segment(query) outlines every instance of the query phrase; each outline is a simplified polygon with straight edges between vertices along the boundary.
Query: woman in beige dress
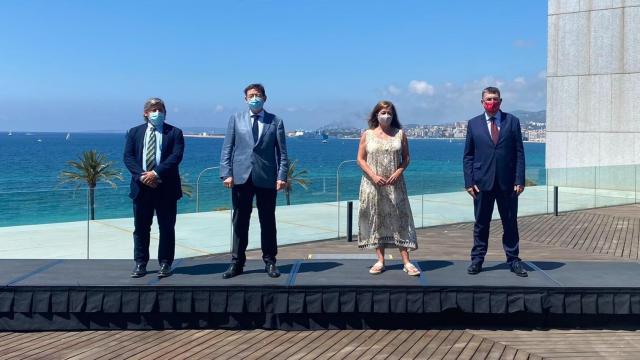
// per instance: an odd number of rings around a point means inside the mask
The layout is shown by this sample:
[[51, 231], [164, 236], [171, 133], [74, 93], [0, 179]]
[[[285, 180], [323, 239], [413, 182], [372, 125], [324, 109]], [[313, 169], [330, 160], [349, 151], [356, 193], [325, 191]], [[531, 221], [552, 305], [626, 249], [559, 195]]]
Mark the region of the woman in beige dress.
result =
[[394, 105], [388, 101], [380, 101], [374, 108], [368, 120], [369, 129], [362, 134], [359, 146], [357, 163], [364, 172], [360, 185], [359, 232], [358, 244], [360, 248], [375, 248], [378, 260], [370, 269], [370, 274], [379, 274], [385, 270], [384, 257], [386, 248], [399, 248], [404, 265], [403, 270], [410, 275], [419, 275], [420, 271], [410, 262], [408, 251], [417, 249], [417, 241], [413, 219], [403, 174], [409, 163], [409, 151], [407, 138], [402, 129]]

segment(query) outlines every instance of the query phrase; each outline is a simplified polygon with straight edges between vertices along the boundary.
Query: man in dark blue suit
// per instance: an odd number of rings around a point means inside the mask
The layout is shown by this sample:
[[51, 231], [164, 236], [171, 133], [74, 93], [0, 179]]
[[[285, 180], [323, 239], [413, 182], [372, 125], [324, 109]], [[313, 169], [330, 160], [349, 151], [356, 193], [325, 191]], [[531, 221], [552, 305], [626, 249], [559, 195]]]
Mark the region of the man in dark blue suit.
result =
[[513, 115], [500, 111], [501, 100], [499, 88], [488, 87], [483, 90], [481, 102], [486, 112], [468, 121], [463, 161], [465, 188], [474, 201], [475, 222], [474, 227], [474, 243], [471, 253], [471, 264], [467, 270], [469, 274], [476, 274], [482, 271], [482, 265], [487, 251], [490, 226], [495, 201], [497, 203], [503, 227], [503, 246], [511, 271], [520, 276], [527, 277], [527, 272], [523, 269], [519, 255], [519, 237], [517, 223], [518, 196], [524, 191], [525, 177], [525, 161], [524, 150], [519, 119]]
[[124, 152], [124, 163], [132, 174], [129, 195], [133, 202], [134, 221], [135, 227], [133, 235], [135, 267], [130, 277], [141, 277], [147, 274], [146, 268], [149, 258], [150, 231], [153, 219], [154, 211], [157, 217], [159, 232], [158, 260], [160, 264], [159, 277], [170, 276], [175, 250], [175, 226], [177, 210], [177, 202], [182, 196], [179, 165], [183, 157], [184, 145], [183, 133], [180, 129], [164, 122], [166, 111], [163, 101], [158, 98], [151, 98], [144, 104], [144, 115], [145, 123], [130, 129], [127, 134]]

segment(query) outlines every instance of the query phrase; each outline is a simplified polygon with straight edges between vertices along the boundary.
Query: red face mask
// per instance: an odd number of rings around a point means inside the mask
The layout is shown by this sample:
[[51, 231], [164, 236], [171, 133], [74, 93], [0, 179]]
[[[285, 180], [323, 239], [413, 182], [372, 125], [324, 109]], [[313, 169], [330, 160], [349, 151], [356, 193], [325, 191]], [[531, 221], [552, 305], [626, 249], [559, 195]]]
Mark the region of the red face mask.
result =
[[500, 101], [493, 101], [489, 102], [485, 101], [483, 104], [485, 111], [492, 114], [497, 112], [500, 108]]

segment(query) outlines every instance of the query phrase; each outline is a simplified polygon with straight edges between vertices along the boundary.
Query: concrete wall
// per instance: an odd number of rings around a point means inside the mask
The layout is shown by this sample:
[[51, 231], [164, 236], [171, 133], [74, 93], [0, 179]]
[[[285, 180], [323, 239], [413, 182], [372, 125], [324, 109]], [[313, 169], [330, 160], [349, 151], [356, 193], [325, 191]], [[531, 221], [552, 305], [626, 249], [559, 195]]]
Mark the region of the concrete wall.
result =
[[[566, 168], [640, 164], [640, 0], [549, 0], [548, 5], [547, 123], [546, 168]], [[572, 183], [572, 176], [562, 175], [562, 182]], [[620, 174], [612, 175], [606, 181], [615, 183]], [[550, 184], [561, 180], [549, 178]]]

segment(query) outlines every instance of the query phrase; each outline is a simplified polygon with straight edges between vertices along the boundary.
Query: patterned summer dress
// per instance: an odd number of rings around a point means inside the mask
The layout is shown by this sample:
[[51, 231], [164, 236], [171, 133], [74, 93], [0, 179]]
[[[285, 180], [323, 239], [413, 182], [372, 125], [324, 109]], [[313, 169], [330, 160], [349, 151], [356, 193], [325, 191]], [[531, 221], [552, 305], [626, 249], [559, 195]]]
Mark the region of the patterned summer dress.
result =
[[[393, 185], [376, 186], [365, 173], [361, 181], [359, 199], [360, 203], [359, 214], [359, 230], [358, 247], [363, 248], [392, 248], [403, 247], [413, 250], [418, 249], [417, 240], [413, 218], [403, 176]], [[403, 133], [400, 129], [393, 138], [383, 139], [376, 136], [372, 130], [366, 130], [366, 141], [367, 163], [375, 173], [387, 179], [400, 166], [402, 158], [402, 143]]]

